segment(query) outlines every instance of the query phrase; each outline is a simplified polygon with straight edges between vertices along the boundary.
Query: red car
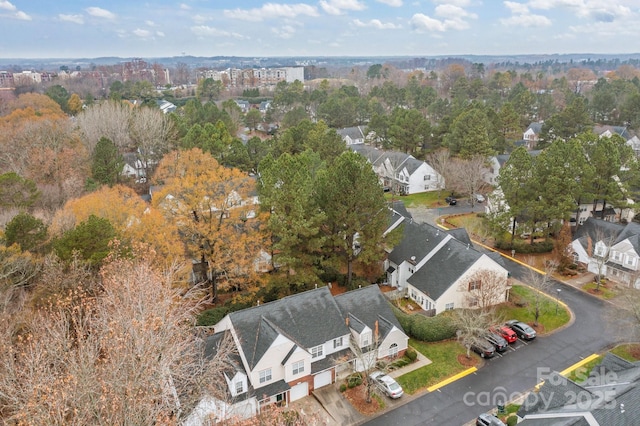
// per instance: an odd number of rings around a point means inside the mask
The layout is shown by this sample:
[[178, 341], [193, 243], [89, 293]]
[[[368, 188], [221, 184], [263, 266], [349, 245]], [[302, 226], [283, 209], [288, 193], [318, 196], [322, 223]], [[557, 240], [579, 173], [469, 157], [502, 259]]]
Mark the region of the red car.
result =
[[517, 340], [517, 336], [515, 332], [510, 328], [506, 326], [498, 326], [490, 329], [490, 331], [500, 335], [501, 336], [509, 343], [513, 343]]

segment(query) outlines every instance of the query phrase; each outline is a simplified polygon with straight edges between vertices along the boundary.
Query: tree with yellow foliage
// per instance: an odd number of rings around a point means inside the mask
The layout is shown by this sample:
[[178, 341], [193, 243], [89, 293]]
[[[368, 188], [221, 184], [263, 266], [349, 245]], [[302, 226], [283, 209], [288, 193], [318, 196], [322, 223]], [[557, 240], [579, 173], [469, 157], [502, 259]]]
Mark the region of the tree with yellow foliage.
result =
[[258, 207], [254, 202], [255, 180], [238, 170], [221, 166], [211, 155], [197, 148], [185, 151], [175, 151], [168, 154], [160, 161], [153, 181], [162, 188], [153, 194], [152, 205], [163, 212], [167, 219], [176, 223], [185, 242], [188, 255], [194, 260], [208, 262], [209, 274], [213, 277], [212, 296], [215, 297], [216, 285], [237, 290], [245, 289], [257, 280], [255, 264], [263, 246], [263, 237], [260, 228], [261, 219], [257, 217]]
[[156, 261], [165, 264], [184, 261], [184, 246], [180, 240], [176, 223], [165, 219], [161, 212], [151, 207], [130, 188], [120, 185], [112, 187], [103, 186], [100, 190], [67, 202], [63, 208], [56, 213], [51, 226], [51, 234], [58, 235], [85, 221], [92, 215], [108, 219], [118, 233], [129, 242], [146, 244], [155, 251], [157, 257]]

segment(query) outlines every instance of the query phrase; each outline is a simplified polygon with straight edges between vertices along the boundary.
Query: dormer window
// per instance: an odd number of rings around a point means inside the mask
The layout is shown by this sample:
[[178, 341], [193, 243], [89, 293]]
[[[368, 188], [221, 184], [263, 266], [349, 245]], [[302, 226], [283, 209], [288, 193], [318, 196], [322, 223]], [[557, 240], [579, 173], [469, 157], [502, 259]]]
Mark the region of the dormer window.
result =
[[244, 384], [242, 380], [239, 380], [235, 382], [235, 391], [236, 395], [242, 394], [244, 391]]
[[311, 354], [313, 359], [320, 357], [321, 357], [324, 355], [323, 350], [323, 345], [321, 345], [311, 348]]
[[369, 332], [365, 332], [367, 333], [363, 333], [361, 337], [362, 346], [365, 347], [369, 346], [371, 343], [371, 333]]

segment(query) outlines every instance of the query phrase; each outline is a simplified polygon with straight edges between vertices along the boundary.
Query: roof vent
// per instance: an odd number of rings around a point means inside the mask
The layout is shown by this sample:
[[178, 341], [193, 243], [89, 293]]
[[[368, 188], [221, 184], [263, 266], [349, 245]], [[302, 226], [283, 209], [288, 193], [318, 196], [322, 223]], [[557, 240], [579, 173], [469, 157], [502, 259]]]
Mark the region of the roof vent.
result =
[[470, 244], [468, 242], [467, 247], [467, 251], [470, 247]]
[[415, 262], [416, 258], [416, 256], [411, 256], [411, 261]]

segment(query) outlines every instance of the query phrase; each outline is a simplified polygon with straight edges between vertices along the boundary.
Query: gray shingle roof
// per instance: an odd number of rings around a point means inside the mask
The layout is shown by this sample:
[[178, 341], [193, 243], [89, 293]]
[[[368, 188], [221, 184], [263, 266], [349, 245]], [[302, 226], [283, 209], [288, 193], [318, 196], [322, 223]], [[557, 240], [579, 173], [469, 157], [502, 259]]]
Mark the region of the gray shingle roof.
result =
[[361, 127], [359, 126], [355, 126], [357, 127], [349, 127], [335, 130], [340, 136], [344, 138], [348, 136], [350, 138], [353, 140], [358, 139], [364, 139], [364, 133]]
[[403, 330], [400, 324], [393, 313], [387, 300], [380, 290], [377, 285], [371, 285], [355, 290], [351, 291], [335, 296], [336, 302], [343, 313], [348, 313], [355, 317], [373, 330], [375, 329], [375, 322], [378, 321], [379, 337], [384, 338], [390, 332], [393, 326], [397, 327], [399, 330]]
[[355, 318], [374, 330], [376, 320], [378, 320], [379, 333], [388, 333], [393, 326], [402, 329], [377, 285], [372, 285], [333, 297], [327, 287], [323, 287], [294, 295], [258, 306], [230, 313], [229, 317], [237, 334], [241, 347], [250, 369], [252, 370], [278, 336], [282, 335], [290, 339], [297, 345], [307, 350], [331, 340], [350, 333], [345, 320], [351, 314], [350, 325], [357, 327]]
[[424, 164], [424, 161], [418, 160], [414, 158], [409, 158], [406, 160], [405, 167], [406, 167], [409, 174], [413, 174], [416, 170]]
[[252, 370], [271, 345], [280, 332], [300, 346], [307, 349], [343, 335], [348, 334], [348, 330], [336, 303], [328, 288], [322, 287], [317, 289], [298, 294], [259, 306], [230, 313], [229, 317], [236, 331], [249, 366]]
[[578, 229], [573, 239], [578, 241], [585, 249], [589, 249], [589, 239], [591, 239], [591, 244], [594, 245], [597, 241], [604, 240], [610, 240], [612, 243], [616, 238], [624, 229], [624, 225], [620, 224], [596, 219], [589, 217]]
[[[624, 360], [612, 354], [607, 353], [600, 365], [595, 367], [591, 372], [588, 380], [584, 384], [579, 385], [567, 379], [562, 378], [555, 372], [553, 377], [546, 381], [537, 394], [532, 393], [528, 395], [517, 414], [522, 417], [532, 414], [543, 414], [550, 417], [543, 419], [527, 419], [519, 424], [527, 426], [550, 425], [587, 425], [584, 413], [589, 413], [601, 425], [640, 425], [640, 362], [632, 363]], [[563, 417], [568, 415], [572, 417]]]
[[411, 220], [404, 220], [404, 233], [401, 241], [392, 251], [388, 256], [389, 260], [398, 265], [405, 261], [408, 261], [415, 256], [416, 261], [420, 261], [438, 245], [448, 234], [444, 231], [430, 224], [419, 224]]
[[482, 257], [482, 254], [470, 246], [453, 238], [448, 241], [418, 270], [406, 281], [429, 296], [432, 300], [436, 300], [447, 290], [476, 262]]
[[375, 164], [380, 158], [384, 153], [384, 152], [377, 149], [373, 147], [366, 145], [357, 144], [355, 145], [350, 145], [349, 148], [354, 151], [365, 157], [370, 163]]

